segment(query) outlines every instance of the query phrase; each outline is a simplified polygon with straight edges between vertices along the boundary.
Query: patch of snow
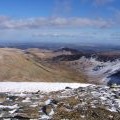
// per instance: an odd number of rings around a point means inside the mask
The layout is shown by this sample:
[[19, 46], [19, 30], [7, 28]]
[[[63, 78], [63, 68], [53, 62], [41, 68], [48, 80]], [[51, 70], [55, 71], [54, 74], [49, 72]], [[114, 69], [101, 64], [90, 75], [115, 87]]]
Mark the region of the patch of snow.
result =
[[46, 119], [50, 119], [50, 117], [46, 115], [42, 115], [40, 119], [42, 120]]
[[107, 116], [111, 119], [114, 117], [111, 115]]
[[15, 109], [8, 112], [12, 114], [15, 113], [17, 109]]
[[85, 118], [85, 116], [83, 115], [81, 115], [81, 118]]
[[102, 100], [107, 100], [107, 98], [102, 96], [99, 98]]
[[30, 98], [27, 97], [24, 101], [23, 99], [22, 102], [31, 102]]
[[118, 105], [117, 105], [120, 109], [120, 99], [117, 99], [115, 100]]
[[[26, 97], [26, 94], [25, 94], [21, 92], [20, 95], [18, 92], [18, 94], [14, 92], [13, 94], [12, 92], [7, 94], [10, 96], [14, 96], [21, 97]], [[8, 98], [7, 98], [8, 100], [10, 99]]]
[[4, 114], [5, 113], [1, 113], [0, 116], [0, 118], [2, 118]]
[[51, 100], [49, 98], [46, 102], [45, 100], [45, 105], [49, 105], [51, 102]]
[[50, 116], [54, 115], [54, 111], [53, 108], [49, 114]]
[[8, 106], [0, 105], [0, 108], [5, 109], [3, 108], [13, 109], [17, 109], [18, 107], [18, 105], [16, 104], [12, 106]]
[[32, 104], [34, 105], [30, 105], [30, 107], [34, 107], [32, 108], [39, 106], [36, 104]]
[[[120, 71], [120, 60], [116, 60], [111, 62], [112, 61], [102, 62], [95, 59], [97, 58], [91, 58], [93, 57], [89, 58], [91, 59], [87, 58], [83, 57], [85, 58], [81, 58], [79, 61], [85, 64], [87, 64], [87, 68], [86, 66], [85, 69], [86, 73], [95, 79], [96, 78], [100, 78], [100, 82], [106, 84], [111, 80], [111, 76], [116, 73]], [[113, 78], [116, 80], [117, 82], [117, 78]]]
[[111, 107], [111, 108], [106, 109], [110, 111], [113, 112], [117, 112], [115, 107]]
[[[86, 87], [90, 85], [91, 84], [76, 83], [62, 83], [46, 82], [0, 82], [0, 92], [21, 92], [19, 93], [24, 92], [32, 92], [43, 91], [45, 92], [56, 91], [65, 89], [67, 87], [75, 88], [82, 87]], [[24, 96], [24, 95], [25, 94], [21, 95]]]

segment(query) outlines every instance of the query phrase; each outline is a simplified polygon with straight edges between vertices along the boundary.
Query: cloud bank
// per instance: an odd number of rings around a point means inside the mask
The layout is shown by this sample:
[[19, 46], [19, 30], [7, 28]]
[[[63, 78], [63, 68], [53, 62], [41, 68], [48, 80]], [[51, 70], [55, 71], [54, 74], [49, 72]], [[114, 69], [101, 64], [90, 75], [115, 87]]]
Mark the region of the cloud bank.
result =
[[34, 29], [46, 27], [60, 28], [61, 27], [92, 27], [103, 28], [110, 27], [114, 25], [114, 22], [110, 20], [98, 19], [82, 18], [81, 17], [71, 18], [58, 17], [52, 18], [46, 18], [42, 17], [34, 18], [18, 19], [14, 19], [6, 16], [0, 16], [0, 29]]

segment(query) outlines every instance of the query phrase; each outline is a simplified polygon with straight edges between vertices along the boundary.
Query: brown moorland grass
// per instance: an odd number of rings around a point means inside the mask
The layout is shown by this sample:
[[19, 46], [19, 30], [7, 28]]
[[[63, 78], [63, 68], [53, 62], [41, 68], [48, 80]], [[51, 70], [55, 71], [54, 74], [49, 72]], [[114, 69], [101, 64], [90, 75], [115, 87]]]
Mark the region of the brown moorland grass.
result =
[[[22, 82], [26, 81], [37, 82], [85, 82], [85, 79], [83, 75], [79, 73], [78, 73], [64, 65], [56, 63], [54, 64], [53, 62], [52, 64], [47, 62], [47, 63], [42, 62], [45, 60], [41, 60], [40, 56], [37, 57], [37, 61], [36, 58], [36, 56], [34, 56], [31, 54], [25, 54], [22, 50], [13, 48], [0, 48], [0, 81], [9, 81]], [[48, 55], [48, 52], [47, 50], [47, 54], [45, 53], [41, 54], [43, 55], [44, 54]], [[40, 52], [39, 55], [41, 55]], [[38, 60], [39, 58], [39, 62]], [[50, 53], [49, 55], [50, 56]]]

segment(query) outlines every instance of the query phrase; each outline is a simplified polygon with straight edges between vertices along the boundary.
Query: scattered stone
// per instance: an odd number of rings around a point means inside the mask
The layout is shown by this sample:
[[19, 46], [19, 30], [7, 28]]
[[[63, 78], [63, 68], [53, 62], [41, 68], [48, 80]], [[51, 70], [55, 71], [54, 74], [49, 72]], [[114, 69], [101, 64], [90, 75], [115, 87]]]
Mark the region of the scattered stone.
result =
[[63, 120], [120, 120], [120, 88], [118, 87], [111, 88], [111, 87], [99, 85], [98, 86], [94, 85], [91, 85], [87, 87], [80, 87], [76, 89], [66, 89], [54, 92], [46, 93], [41, 92], [33, 93], [5, 93], [0, 93], [0, 119], [3, 120], [7, 119], [12, 120]]

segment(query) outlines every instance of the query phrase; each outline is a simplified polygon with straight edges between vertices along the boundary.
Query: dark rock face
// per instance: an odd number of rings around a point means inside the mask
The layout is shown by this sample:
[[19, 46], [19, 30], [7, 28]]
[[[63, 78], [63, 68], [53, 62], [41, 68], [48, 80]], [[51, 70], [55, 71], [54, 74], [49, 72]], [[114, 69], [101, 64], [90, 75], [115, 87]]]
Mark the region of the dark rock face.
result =
[[120, 84], [120, 71], [115, 71], [117, 72], [113, 74], [108, 77], [110, 79], [108, 83], [108, 85], [110, 85], [114, 83], [119, 84]]
[[91, 54], [77, 53], [79, 54], [66, 55], [60, 55], [52, 58], [52, 61], [72, 61], [77, 60], [84, 56], [87, 58], [90, 58], [91, 56]]
[[69, 55], [62, 54], [52, 58], [53, 61], [70, 61], [77, 60], [84, 56], [84, 57], [89, 58], [93, 57], [91, 58], [96, 58], [96, 60], [104, 62], [111, 61], [111, 62], [117, 60], [115, 59], [120, 59], [120, 52], [116, 51], [107, 51], [109, 52], [105, 51], [100, 51], [102, 52], [98, 51], [100, 52], [96, 51], [98, 50], [94, 51], [96, 50], [92, 51], [88, 50], [90, 51], [80, 51], [75, 49], [69, 48], [65, 47], [67, 48], [63, 48], [53, 51], [56, 52], [70, 52], [71, 54], [72, 55], [67, 54]]
[[118, 59], [120, 59], [120, 55], [111, 55], [113, 56], [99, 54], [97, 53], [90, 53], [78, 52], [74, 52], [70, 55], [59, 55], [55, 57], [52, 58], [52, 61], [72, 61], [77, 60], [84, 56], [84, 57], [88, 58], [92, 58], [91, 57], [96, 59], [96, 60], [104, 62], [111, 61], [111, 62], [114, 61]]

